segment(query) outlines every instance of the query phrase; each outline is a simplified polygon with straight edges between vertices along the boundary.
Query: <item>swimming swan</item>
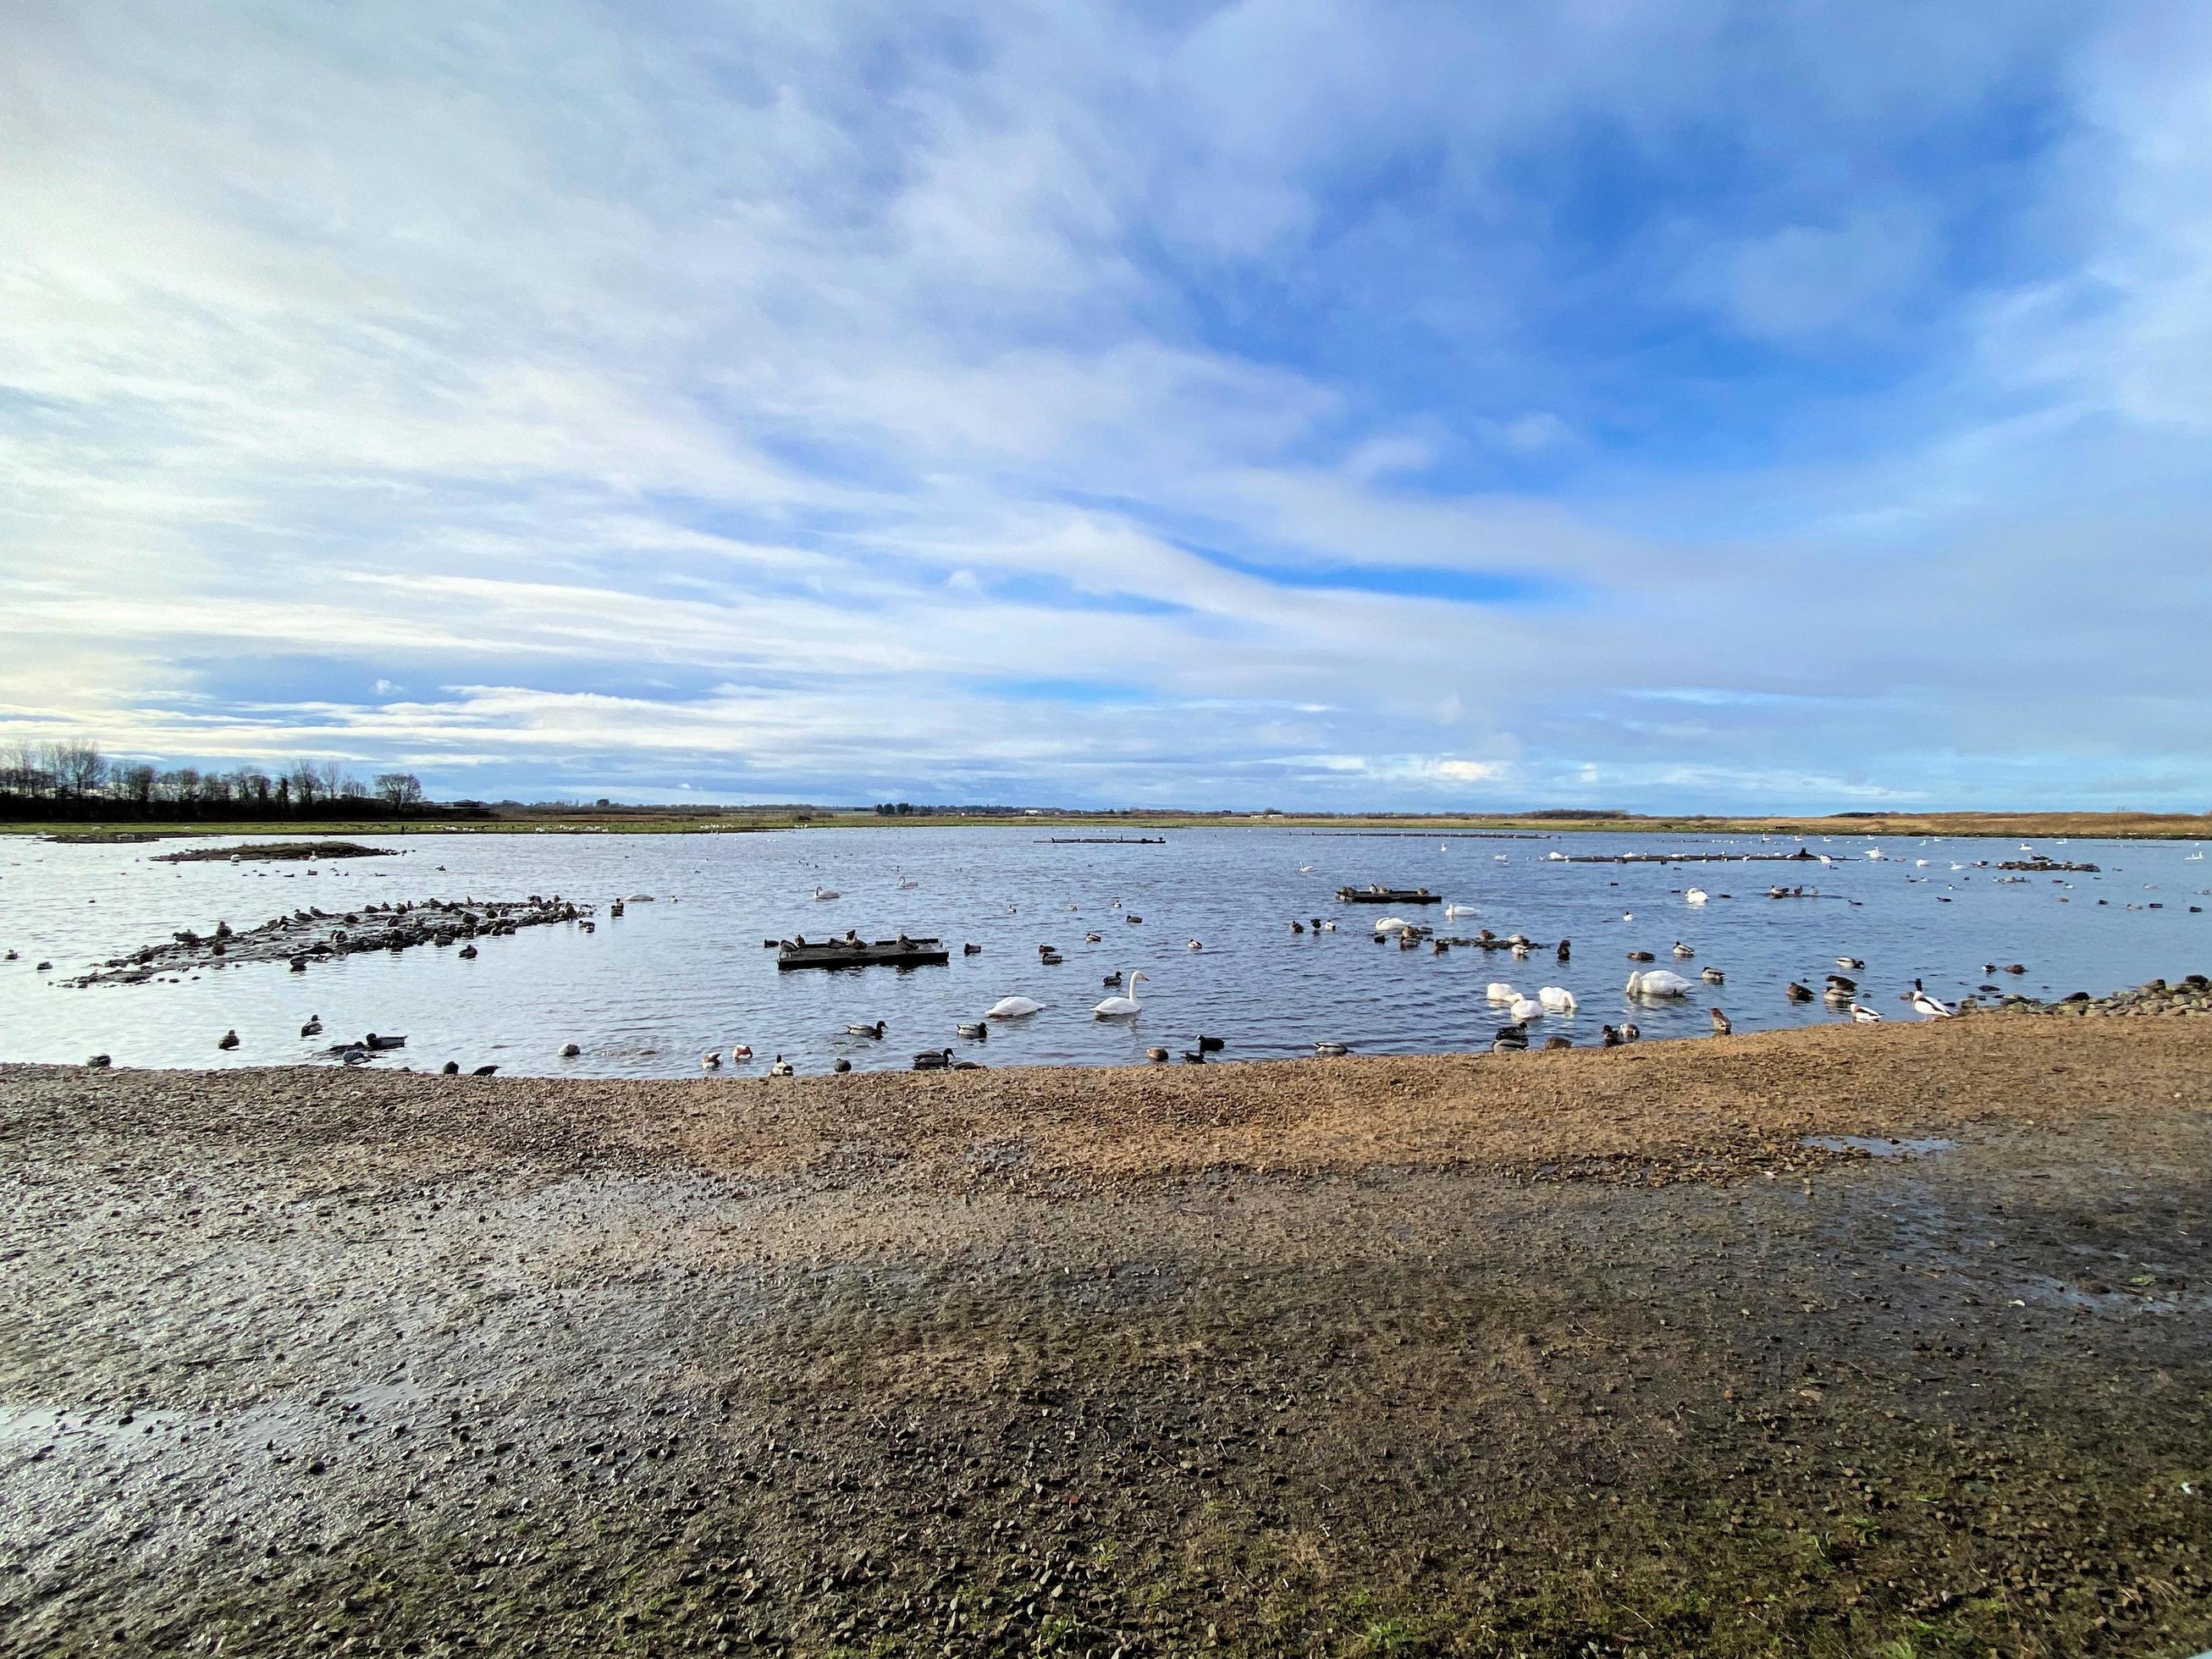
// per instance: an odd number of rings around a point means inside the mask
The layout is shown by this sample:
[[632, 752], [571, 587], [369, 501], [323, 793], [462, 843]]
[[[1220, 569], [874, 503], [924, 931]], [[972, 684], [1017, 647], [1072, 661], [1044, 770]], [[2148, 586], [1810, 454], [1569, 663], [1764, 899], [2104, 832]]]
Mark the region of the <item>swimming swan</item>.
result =
[[1487, 987], [1486, 996], [1488, 1000], [1493, 1003], [1510, 1003], [1517, 998], [1519, 994], [1514, 987], [1504, 982], [1492, 982]]
[[1577, 1000], [1571, 992], [1565, 988], [1554, 986], [1542, 988], [1538, 994], [1539, 1000], [1545, 1010], [1554, 1012], [1572, 1013], [1578, 1008]]
[[1135, 994], [1136, 981], [1150, 977], [1144, 970], [1134, 970], [1125, 975], [1124, 981], [1127, 994], [1108, 998], [1095, 1005], [1093, 1011], [1094, 1018], [1132, 1018], [1142, 1011]]
[[1443, 913], [1447, 918], [1474, 916], [1480, 914], [1476, 907], [1471, 904], [1447, 903]]
[[1670, 970], [1654, 970], [1631, 973], [1625, 987], [1626, 994], [1631, 996], [1650, 998], [1673, 998], [1686, 995], [1691, 988], [1691, 982]]
[[1508, 1011], [1516, 1023], [1525, 1024], [1531, 1020], [1541, 1018], [1547, 1010], [1541, 1003], [1524, 997], [1517, 997], [1510, 1006]]
[[1000, 1020], [1027, 1017], [1041, 1011], [1045, 1005], [1024, 996], [1012, 995], [1000, 1000], [986, 1012], [985, 1020]]

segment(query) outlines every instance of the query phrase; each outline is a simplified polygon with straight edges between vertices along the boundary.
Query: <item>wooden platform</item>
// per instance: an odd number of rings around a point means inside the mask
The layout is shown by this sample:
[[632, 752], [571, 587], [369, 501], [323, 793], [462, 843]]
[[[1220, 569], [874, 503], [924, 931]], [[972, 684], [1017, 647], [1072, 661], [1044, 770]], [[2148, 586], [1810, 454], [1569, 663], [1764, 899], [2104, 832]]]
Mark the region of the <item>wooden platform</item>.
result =
[[780, 941], [778, 947], [779, 969], [815, 968], [832, 969], [879, 965], [908, 966], [946, 964], [950, 957], [947, 947], [938, 939], [898, 939], [872, 941], [831, 940], [817, 942]]
[[1386, 904], [1423, 904], [1442, 902], [1442, 896], [1425, 888], [1405, 890], [1371, 885], [1364, 888], [1340, 887], [1335, 896], [1342, 902]]

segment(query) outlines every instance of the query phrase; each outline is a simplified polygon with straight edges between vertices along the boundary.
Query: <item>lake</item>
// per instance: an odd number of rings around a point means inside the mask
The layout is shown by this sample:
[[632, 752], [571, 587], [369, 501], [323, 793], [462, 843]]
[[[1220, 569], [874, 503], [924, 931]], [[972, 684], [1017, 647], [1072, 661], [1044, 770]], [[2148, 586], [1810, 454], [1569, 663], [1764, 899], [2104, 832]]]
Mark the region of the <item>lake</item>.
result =
[[[1705, 1035], [1712, 1006], [1745, 1030], [1833, 1021], [1832, 1010], [1784, 1000], [1788, 980], [1819, 986], [1841, 955], [1865, 959], [1861, 999], [1892, 1018], [1912, 1018], [1899, 997], [1916, 975], [1947, 1000], [1973, 991], [1988, 961], [2029, 968], [1995, 981], [2035, 995], [2100, 993], [2212, 968], [2212, 865], [2181, 842], [2050, 842], [2037, 851], [2101, 872], [2009, 882], [1977, 862], [2023, 857], [2017, 842], [1839, 837], [1806, 843], [1834, 863], [1567, 864], [1552, 854], [1790, 851], [1794, 840], [1565, 835], [1525, 838], [1255, 829], [1167, 831], [1166, 845], [1051, 844], [1043, 830], [914, 828], [677, 836], [430, 834], [367, 839], [398, 856], [319, 863], [155, 863], [152, 855], [223, 840], [103, 846], [0, 840], [0, 1059], [75, 1063], [101, 1051], [120, 1066], [271, 1065], [318, 1059], [328, 1042], [373, 1030], [410, 1037], [383, 1065], [497, 1064], [507, 1073], [609, 1076], [696, 1075], [702, 1052], [749, 1043], [757, 1072], [781, 1052], [801, 1070], [906, 1068], [915, 1051], [946, 1047], [986, 1064], [1133, 1064], [1156, 1043], [1180, 1054], [1201, 1032], [1226, 1039], [1222, 1060], [1302, 1055], [1325, 1039], [1367, 1053], [1428, 1053], [1482, 1047], [1508, 1017], [1484, 997], [1490, 981], [1571, 989], [1580, 1011], [1533, 1029], [1595, 1043], [1601, 1024], [1634, 1018], [1648, 1039]], [[481, 939], [473, 962], [447, 948], [352, 956], [294, 975], [282, 963], [238, 966], [167, 982], [68, 988], [59, 981], [181, 928], [252, 927], [282, 912], [434, 897], [514, 898], [555, 892], [583, 903], [650, 894], [590, 933], [570, 923]], [[953, 947], [945, 967], [781, 973], [764, 938], [936, 934]], [[1373, 922], [1394, 914], [1453, 935], [1490, 930], [1574, 944], [1571, 961], [1375, 944]], [[1679, 1004], [1630, 1004], [1621, 991], [1636, 948], [1692, 979], [1707, 964], [1727, 975]], [[1338, 903], [1337, 888], [1373, 883], [1430, 889], [1480, 914]], [[1010, 994], [1036, 998], [1045, 1012], [963, 1042], [953, 1030]], [[1091, 1018], [1110, 971], [1146, 971], [1133, 1023]], [[1821, 898], [1769, 900], [1771, 884], [1819, 888]], [[883, 1042], [842, 1035], [845, 1025], [884, 1020]], [[1293, 935], [1291, 921], [1334, 920], [1338, 932]], [[1039, 944], [1057, 945], [1065, 963], [1041, 966]], [[329, 1036], [298, 1036], [312, 1012]], [[242, 1043], [227, 1054], [215, 1045], [233, 1027]]]

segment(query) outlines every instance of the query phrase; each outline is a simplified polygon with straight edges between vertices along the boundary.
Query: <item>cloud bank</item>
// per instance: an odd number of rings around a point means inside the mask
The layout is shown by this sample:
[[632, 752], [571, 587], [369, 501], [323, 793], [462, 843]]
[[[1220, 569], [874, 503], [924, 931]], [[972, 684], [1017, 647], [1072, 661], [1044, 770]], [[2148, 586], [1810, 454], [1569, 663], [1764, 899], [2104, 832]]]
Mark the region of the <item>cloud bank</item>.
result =
[[672, 5], [645, 16], [559, 1], [316, 8], [33, 3], [15, 9], [0, 88], [0, 738], [90, 732], [118, 750], [203, 761], [307, 753], [419, 770], [436, 793], [1312, 806], [2056, 805], [2205, 807], [2212, 763], [2206, 434], [2212, 417], [2212, 23], [2190, 6], [2013, 6], [2002, 18], [1901, 3], [1395, 7], [1263, 0], [1208, 8]]

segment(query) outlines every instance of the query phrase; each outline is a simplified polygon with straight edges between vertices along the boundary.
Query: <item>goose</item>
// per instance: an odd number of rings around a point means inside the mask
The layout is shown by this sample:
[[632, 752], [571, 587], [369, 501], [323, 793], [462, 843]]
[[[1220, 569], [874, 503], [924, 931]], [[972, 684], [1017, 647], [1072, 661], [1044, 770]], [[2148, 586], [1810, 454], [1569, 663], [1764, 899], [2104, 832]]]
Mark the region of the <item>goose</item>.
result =
[[1515, 999], [1509, 1007], [1508, 1012], [1516, 1024], [1523, 1024], [1541, 1018], [1546, 1011], [1541, 1002], [1523, 997]]
[[1149, 979], [1149, 975], [1143, 970], [1133, 970], [1123, 975], [1127, 994], [1106, 998], [1093, 1006], [1094, 1018], [1133, 1018], [1142, 1011], [1134, 990], [1138, 981]]
[[1010, 995], [1000, 1000], [987, 1010], [984, 1018], [988, 1021], [1024, 1018], [1037, 1013], [1045, 1006], [1034, 1000], [1021, 995]]
[[842, 895], [836, 890], [829, 889], [817, 885], [813, 890], [811, 896], [813, 901], [823, 902], [838, 899]]
[[1671, 948], [1671, 953], [1676, 959], [1689, 959], [1693, 957], [1695, 954], [1693, 949], [1677, 940]]
[[722, 1064], [722, 1058], [719, 1052], [711, 1051], [702, 1055], [699, 1062], [702, 1069], [711, 1070], [719, 1069]]
[[840, 1055], [832, 1061], [832, 1072], [842, 1074], [849, 1073], [852, 1068], [850, 1060]]
[[1925, 990], [1918, 977], [1913, 982], [1913, 989], [1908, 1000], [1915, 1011], [1929, 1018], [1946, 1018], [1953, 1017], [1954, 1010]]
[[1790, 981], [1785, 988], [1786, 999], [1794, 1003], [1807, 1003], [1814, 1000], [1814, 994], [1809, 988], [1796, 981]]
[[788, 1078], [794, 1075], [795, 1066], [779, 1054], [775, 1056], [769, 1070], [769, 1076], [778, 1078]]
[[1653, 998], [1674, 998], [1686, 995], [1691, 988], [1690, 981], [1668, 970], [1652, 970], [1646, 972], [1632, 972], [1625, 988], [1626, 994], [1633, 997]]
[[321, 1035], [324, 1029], [319, 1015], [311, 1015], [308, 1020], [300, 1028], [300, 1036], [303, 1038]]
[[1866, 965], [1865, 961], [1853, 957], [1839, 956], [1834, 959], [1837, 966], [1845, 969], [1856, 971], [1863, 970]]
[[988, 1034], [988, 1022], [978, 1021], [970, 1023], [959, 1023], [956, 1024], [957, 1034], [962, 1038], [973, 1041], [987, 1040]]
[[1715, 1036], [1729, 1036], [1732, 1031], [1731, 1023], [1723, 1012], [1716, 1007], [1709, 1011], [1711, 1030]]
[[729, 1059], [732, 1064], [742, 1064], [752, 1059], [754, 1051], [749, 1045], [738, 1044], [732, 1047], [729, 1054]]
[[1314, 1052], [1316, 1057], [1342, 1057], [1349, 1054], [1351, 1050], [1348, 1045], [1340, 1042], [1322, 1041], [1315, 1042]]
[[1854, 1022], [1863, 1024], [1881, 1023], [1883, 1017], [1877, 1012], [1853, 1001], [1848, 1005], [1848, 1010]]
[[916, 1071], [929, 1071], [950, 1069], [952, 1062], [952, 1050], [947, 1049], [917, 1052], [912, 1058], [911, 1069]]
[[1486, 997], [1489, 1001], [1501, 1004], [1510, 1003], [1519, 996], [1517, 990], [1510, 985], [1504, 982], [1492, 982], [1487, 986]]
[[240, 1040], [235, 1030], [232, 1029], [227, 1030], [223, 1036], [218, 1041], [217, 1046], [220, 1050], [228, 1050], [234, 1049], [240, 1046]]
[[1576, 998], [1571, 991], [1560, 987], [1551, 986], [1540, 988], [1538, 999], [1543, 1008], [1549, 1012], [1571, 1014], [1576, 1012], [1578, 1005]]
[[844, 1029], [845, 1035], [863, 1037], [879, 1041], [886, 1035], [887, 1024], [880, 1019], [873, 1024], [848, 1024]]
[[1693, 906], [1702, 906], [1708, 902], [1710, 896], [1705, 890], [1694, 887], [1686, 890], [1685, 896], [1686, 903]]
[[1503, 1027], [1494, 1034], [1491, 1045], [1492, 1053], [1525, 1051], [1528, 1045], [1526, 1029], [1517, 1024]]
[[1717, 985], [1724, 982], [1725, 977], [1723, 971], [1713, 966], [1706, 966], [1700, 970], [1700, 978], [1706, 983]]

